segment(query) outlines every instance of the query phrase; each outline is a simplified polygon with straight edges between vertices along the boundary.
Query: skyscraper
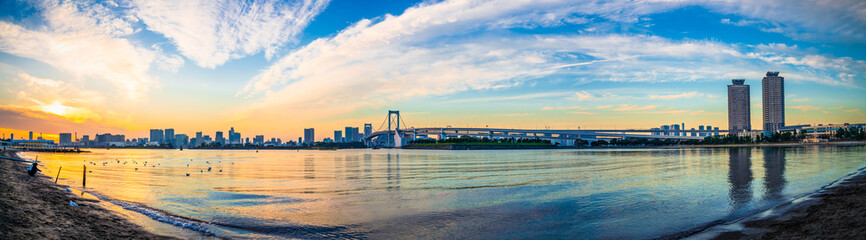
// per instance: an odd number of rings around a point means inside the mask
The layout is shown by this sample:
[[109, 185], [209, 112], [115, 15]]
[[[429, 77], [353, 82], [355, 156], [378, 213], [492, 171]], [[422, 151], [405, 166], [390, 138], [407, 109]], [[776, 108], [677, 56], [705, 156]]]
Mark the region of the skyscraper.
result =
[[781, 128], [785, 126], [784, 97], [784, 77], [779, 76], [779, 72], [767, 72], [762, 81], [762, 88], [763, 96], [762, 100], [763, 120], [763, 130], [770, 133], [777, 132]]
[[175, 142], [175, 134], [174, 129], [164, 129], [164, 143], [170, 144], [174, 144]]
[[335, 130], [334, 133], [334, 141], [337, 142], [343, 142], [342, 139], [342, 131], [338, 130]]
[[188, 135], [184, 134], [179, 134], [175, 135], [175, 141], [173, 144], [177, 147], [182, 147], [188, 145], [189, 138]]
[[70, 133], [60, 133], [59, 136], [59, 143], [62, 144], [71, 144], [72, 142], [72, 134]]
[[343, 142], [353, 142], [358, 140], [359, 139], [358, 135], [358, 128], [356, 127], [345, 127], [345, 132], [344, 130], [345, 137], [345, 141]]
[[215, 134], [215, 138], [214, 140], [222, 145], [225, 145], [226, 143], [224, 136], [222, 131], [216, 131]]
[[150, 132], [150, 141], [152, 142], [163, 143], [164, 141], [164, 131], [161, 129], [151, 129]]
[[309, 144], [311, 144], [316, 141], [315, 140], [314, 132], [314, 128], [308, 128], [304, 129], [304, 143]]
[[750, 119], [750, 86], [744, 84], [745, 79], [732, 79], [732, 85], [727, 85], [728, 93], [728, 106], [729, 134], [734, 135], [738, 133], [749, 131], [751, 130]]

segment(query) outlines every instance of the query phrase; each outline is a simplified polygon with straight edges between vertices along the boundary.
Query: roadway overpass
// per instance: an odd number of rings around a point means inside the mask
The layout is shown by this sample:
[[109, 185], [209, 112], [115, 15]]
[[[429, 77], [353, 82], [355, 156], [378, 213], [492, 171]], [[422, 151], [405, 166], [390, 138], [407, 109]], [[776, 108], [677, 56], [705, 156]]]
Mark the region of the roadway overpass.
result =
[[[576, 130], [566, 129], [520, 129], [498, 128], [485, 128], [433, 127], [400, 129], [400, 124], [405, 125], [399, 115], [399, 111], [389, 111], [388, 122], [388, 129], [374, 132], [370, 136], [365, 136], [364, 141], [375, 146], [392, 147], [399, 147], [414, 139], [426, 139], [430, 138], [439, 139], [455, 138], [463, 136], [480, 137], [486, 137], [492, 139], [515, 138], [535, 138], [549, 140], [553, 143], [563, 146], [573, 146], [576, 139], [592, 142], [591, 141], [629, 138], [700, 140], [706, 136], [726, 134], [729, 130], [679, 130], [627, 129], [623, 130], [611, 129], [580, 129]], [[392, 118], [391, 114], [396, 114], [397, 118]], [[392, 130], [392, 126], [398, 126]]]

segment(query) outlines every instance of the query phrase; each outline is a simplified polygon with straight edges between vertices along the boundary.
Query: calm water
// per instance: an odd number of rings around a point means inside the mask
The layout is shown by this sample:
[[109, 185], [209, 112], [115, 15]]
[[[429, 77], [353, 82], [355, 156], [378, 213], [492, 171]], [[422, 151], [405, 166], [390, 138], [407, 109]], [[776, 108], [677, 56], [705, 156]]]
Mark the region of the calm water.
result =
[[46, 175], [53, 176], [61, 164], [60, 184], [81, 187], [82, 165], [87, 165], [87, 189], [154, 217], [177, 216], [187, 219], [168, 217], [167, 221], [226, 237], [243, 238], [498, 238], [651, 238], [687, 230], [714, 222], [742, 217], [814, 191], [866, 165], [866, 146], [851, 147], [586, 150], [431, 151], [419, 150], [257, 151], [92, 149], [93, 153], [75, 154], [26, 153], [29, 158], [38, 155]]

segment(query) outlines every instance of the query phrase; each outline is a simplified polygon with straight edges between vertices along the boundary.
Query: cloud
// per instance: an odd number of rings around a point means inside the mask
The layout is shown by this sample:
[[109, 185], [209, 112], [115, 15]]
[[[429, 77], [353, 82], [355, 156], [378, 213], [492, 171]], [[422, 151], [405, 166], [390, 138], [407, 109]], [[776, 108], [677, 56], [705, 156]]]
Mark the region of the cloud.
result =
[[643, 106], [626, 104], [620, 104], [616, 109], [615, 107], [614, 111], [636, 111], [651, 110], [660, 107], [660, 105], [647, 105]]
[[496, 114], [499, 116], [516, 117], [514, 116], [529, 116], [534, 114], [528, 113], [511, 113], [509, 114]]
[[449, 103], [472, 102], [485, 102], [498, 101], [519, 100], [532, 99], [543, 98], [558, 97], [566, 95], [571, 93], [565, 92], [544, 92], [542, 93], [537, 93], [521, 95], [506, 96], [494, 97], [472, 98], [464, 99], [453, 100], [442, 102], [445, 103]]
[[819, 110], [823, 108], [821, 107], [820, 107], [809, 105], [800, 105], [796, 106], [789, 106], [786, 108], [797, 109], [802, 111]]
[[707, 112], [704, 110], [667, 110], [663, 111], [657, 111], [645, 112], [648, 113], [655, 114], [676, 115], [689, 115], [693, 116], [706, 115], [723, 115], [720, 113], [715, 113]]
[[[704, 5], [729, 11], [738, 11], [728, 5], [702, 2], [679, 2], [642, 5], [627, 1], [614, 1], [602, 3], [579, 1], [553, 1], [541, 3], [529, 1], [493, 1], [477, 2], [444, 1], [423, 3], [408, 9], [401, 15], [362, 20], [332, 36], [318, 39], [289, 53], [251, 79], [237, 95], [254, 99], [252, 106], [243, 110], [260, 112], [270, 108], [316, 109], [322, 111], [351, 111], [361, 108], [379, 107], [418, 96], [447, 95], [461, 92], [511, 88], [529, 81], [554, 76], [589, 81], [634, 82], [676, 82], [709, 81], [707, 77], [752, 71], [757, 66], [781, 70], [794, 81], [812, 81], [830, 85], [849, 85], [860, 76], [838, 75], [833, 67], [815, 71], [775, 59], [785, 54], [801, 59], [804, 54], [765, 50], [758, 46], [727, 44], [711, 40], [674, 40], [653, 36], [633, 34], [588, 34], [572, 33], [550, 34], [523, 34], [499, 29], [544, 27], [549, 23], [556, 25], [589, 25], [601, 21], [639, 23], [643, 15], [666, 11], [688, 5]], [[597, 17], [589, 22], [568, 23], [562, 19], [592, 15]], [[596, 96], [579, 90], [570, 100], [589, 100]], [[655, 96], [659, 99], [689, 97], [689, 93], [682, 96]], [[544, 16], [536, 13], [551, 13]]]
[[602, 105], [600, 106], [595, 107], [598, 109], [605, 109], [610, 108], [613, 106], [611, 105]]
[[[10, 86], [15, 86], [9, 90], [16, 91], [15, 97], [19, 104], [11, 107], [27, 108], [57, 115], [65, 118], [73, 122], [79, 123], [88, 120], [101, 120], [101, 115], [95, 112], [91, 109], [104, 103], [105, 99], [101, 94], [81, 88], [75, 84], [68, 83], [52, 79], [36, 77], [23, 72], [17, 72], [16, 77], [10, 79]], [[5, 70], [3, 73], [8, 74]]]
[[650, 94], [649, 99], [653, 99], [672, 100], [684, 98], [690, 98], [698, 96], [705, 96], [704, 94], [696, 92], [689, 92], [687, 93], [676, 94], [668, 95], [651, 95]]
[[738, 20], [722, 19], [723, 23], [746, 27], [754, 27], [766, 32], [780, 33], [799, 40], [825, 40], [840, 42], [861, 42], [866, 39], [866, 34], [861, 30], [866, 28], [866, 4], [858, 0], [820, 1], [801, 0], [781, 1], [765, 1], [732, 0], [728, 1], [698, 1], [700, 5], [720, 12], [739, 15], [744, 18]]
[[577, 114], [588, 115], [592, 115], [597, 114], [592, 112], [578, 111], [573, 111], [568, 113]]
[[542, 110], [583, 110], [588, 109], [588, 108], [581, 106], [572, 106], [570, 107], [543, 107]]
[[[40, 6], [47, 25], [32, 29], [0, 20], [0, 51], [23, 57], [34, 59], [45, 63], [76, 78], [89, 80], [98, 83], [109, 83], [120, 91], [119, 96], [134, 100], [143, 99], [151, 86], [158, 86], [157, 81], [146, 73], [156, 55], [148, 49], [137, 47], [125, 39], [115, 37], [119, 35], [129, 34], [128, 26], [115, 21], [105, 19], [108, 15], [87, 15], [87, 11], [79, 11], [80, 6], [70, 3], [46, 2]], [[87, 6], [82, 9], [99, 8], [95, 6]]]
[[590, 100], [594, 98], [594, 96], [593, 95], [588, 93], [585, 91], [581, 91], [579, 92], [575, 92], [573, 96], [568, 99], [576, 101], [581, 101]]
[[793, 100], [788, 101], [792, 103], [797, 102], [808, 102], [811, 100], [809, 99], [791, 99]]
[[136, 15], [147, 25], [147, 29], [163, 35], [174, 43], [181, 54], [192, 60], [201, 67], [214, 68], [232, 59], [236, 59], [264, 51], [266, 58], [270, 59], [280, 47], [289, 42], [293, 42], [302, 31], [327, 5], [327, 0], [288, 1], [286, 2], [265, 0], [261, 1], [201, 0], [186, 0], [182, 1], [164, 0], [134, 0]]
[[0, 105], [0, 119], [4, 119], [2, 128], [6, 128], [20, 130], [36, 130], [41, 132], [56, 133], [66, 132], [93, 133], [97, 133], [110, 131], [121, 132], [123, 129], [104, 126], [88, 120], [84, 121], [73, 121], [67, 118], [47, 112], [40, 111], [27, 108], [23, 108]]

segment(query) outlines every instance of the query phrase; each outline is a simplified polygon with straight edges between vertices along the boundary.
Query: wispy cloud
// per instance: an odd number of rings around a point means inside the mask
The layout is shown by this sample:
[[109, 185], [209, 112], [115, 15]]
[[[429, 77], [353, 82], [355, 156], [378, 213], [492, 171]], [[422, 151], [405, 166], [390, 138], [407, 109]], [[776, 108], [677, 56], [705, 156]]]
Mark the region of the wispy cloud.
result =
[[121, 20], [112, 19], [107, 15], [93, 15], [99, 12], [80, 10], [105, 8], [99, 4], [80, 6], [70, 2], [60, 3], [50, 1], [39, 5], [47, 24], [33, 29], [0, 20], [0, 51], [40, 61], [77, 78], [91, 80], [94, 84], [109, 83], [120, 91], [119, 97], [138, 100], [146, 97], [146, 93], [154, 86], [159, 86], [158, 82], [147, 73], [151, 63], [156, 57], [155, 53], [148, 49], [136, 46], [126, 39], [117, 36], [130, 34], [134, 31]]
[[149, 30], [162, 34], [173, 42], [181, 53], [203, 67], [212, 68], [221, 65], [229, 60], [243, 57], [264, 51], [267, 58], [273, 57], [278, 48], [289, 42], [293, 42], [314, 17], [324, 10], [328, 2], [327, 0], [290, 1], [285, 2], [264, 0], [243, 1], [221, 0], [214, 1], [206, 0], [185, 0], [181, 1], [165, 0], [134, 0], [137, 15], [146, 25]]
[[544, 107], [540, 110], [583, 110], [588, 109], [587, 107], [579, 106], [571, 106], [569, 107]]
[[597, 113], [582, 111], [571, 111], [573, 112], [568, 112], [574, 114], [590, 115], [594, 115]]
[[568, 99], [570, 99], [576, 101], [582, 101], [594, 99], [595, 97], [591, 94], [585, 91], [581, 91], [579, 92], [575, 92], [573, 96]]
[[605, 109], [613, 107], [613, 105], [600, 105], [602, 106], [598, 106], [595, 108], [600, 109]]
[[569, 92], [546, 92], [542, 93], [537, 93], [520, 95], [508, 96], [493, 97], [473, 98], [461, 99], [446, 101], [442, 103], [449, 103], [472, 102], [482, 102], [501, 101], [516, 100], [535, 99], [540, 98], [561, 97], [570, 94]]
[[811, 100], [809, 99], [791, 99], [793, 100], [788, 101], [792, 103], [797, 102], [808, 102]]
[[517, 117], [515, 116], [530, 116], [534, 114], [528, 113], [510, 113], [508, 114], [498, 114], [498, 116]]
[[614, 111], [639, 111], [656, 109], [657, 108], [661, 106], [659, 105], [647, 105], [643, 106], [626, 104], [621, 104], [616, 108], [615, 107]]
[[821, 107], [820, 107], [809, 105], [800, 105], [796, 106], [789, 106], [786, 108], [797, 109], [802, 111], [819, 110], [823, 108]]
[[686, 98], [690, 98], [698, 96], [703, 96], [705, 95], [697, 92], [689, 92], [687, 93], [676, 94], [666, 95], [651, 95], [647, 98], [652, 99], [673, 100], [677, 99]]

